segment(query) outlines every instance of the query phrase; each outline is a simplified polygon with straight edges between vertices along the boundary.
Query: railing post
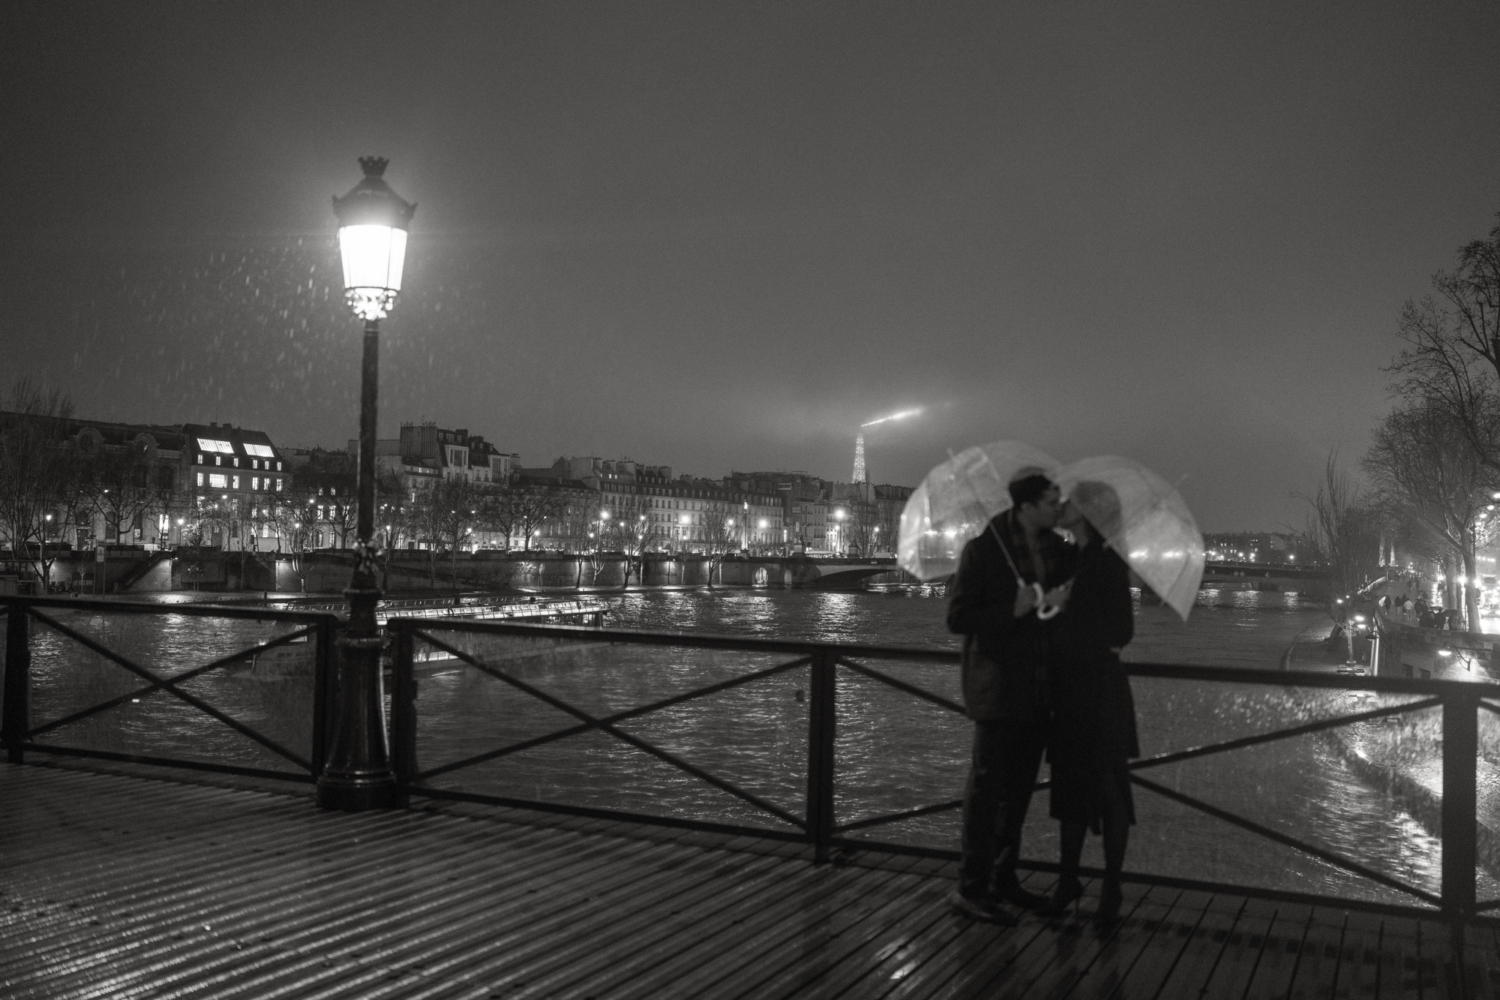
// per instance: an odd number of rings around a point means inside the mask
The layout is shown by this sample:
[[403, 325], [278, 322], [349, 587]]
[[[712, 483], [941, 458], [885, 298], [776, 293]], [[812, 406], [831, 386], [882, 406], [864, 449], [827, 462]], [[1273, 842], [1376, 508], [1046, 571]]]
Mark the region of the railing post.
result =
[[820, 651], [813, 656], [810, 671], [808, 774], [807, 795], [807, 835], [814, 848], [815, 863], [827, 862], [835, 824], [834, 792], [836, 711], [835, 702], [836, 684], [834, 654]]
[[29, 628], [30, 616], [21, 602], [9, 602], [6, 617], [6, 655], [3, 686], [3, 706], [0, 710], [0, 741], [5, 745], [8, 763], [23, 764], [23, 746], [26, 741], [29, 727], [29, 671], [30, 665]]
[[413, 667], [414, 638], [408, 622], [394, 622], [391, 715], [392, 762], [398, 804], [405, 805], [409, 802], [409, 790], [417, 773], [416, 732], [416, 683]]
[[332, 687], [335, 675], [333, 659], [335, 652], [334, 642], [337, 618], [327, 614], [315, 629], [315, 652], [312, 753], [313, 777], [318, 778], [324, 770], [332, 727]]
[[1463, 692], [1443, 695], [1442, 906], [1445, 916], [1458, 921], [1474, 916], [1476, 899], [1476, 761], [1478, 750], [1477, 715], [1479, 708], [1478, 697]]

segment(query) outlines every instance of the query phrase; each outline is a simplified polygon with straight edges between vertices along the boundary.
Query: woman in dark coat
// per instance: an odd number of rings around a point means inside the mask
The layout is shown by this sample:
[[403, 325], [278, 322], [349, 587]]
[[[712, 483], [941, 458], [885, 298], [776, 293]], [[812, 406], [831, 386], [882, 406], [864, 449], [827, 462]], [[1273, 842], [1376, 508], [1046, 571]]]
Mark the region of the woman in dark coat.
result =
[[1074, 489], [1075, 498], [1085, 491], [1109, 491], [1101, 496], [1090, 494], [1087, 509], [1105, 523], [1096, 528], [1074, 502], [1066, 505], [1060, 523], [1074, 535], [1079, 545], [1075, 575], [1066, 608], [1057, 623], [1058, 654], [1052, 680], [1054, 726], [1048, 753], [1052, 778], [1050, 814], [1061, 822], [1061, 874], [1052, 906], [1058, 913], [1083, 894], [1077, 868], [1088, 829], [1103, 833], [1106, 874], [1097, 919], [1107, 922], [1117, 918], [1121, 901], [1120, 878], [1130, 827], [1135, 820], [1126, 760], [1139, 755], [1134, 705], [1128, 679], [1119, 661], [1119, 651], [1133, 638], [1133, 610], [1128, 567], [1105, 543], [1100, 527], [1109, 532], [1118, 520], [1118, 502], [1109, 486], [1085, 482]]

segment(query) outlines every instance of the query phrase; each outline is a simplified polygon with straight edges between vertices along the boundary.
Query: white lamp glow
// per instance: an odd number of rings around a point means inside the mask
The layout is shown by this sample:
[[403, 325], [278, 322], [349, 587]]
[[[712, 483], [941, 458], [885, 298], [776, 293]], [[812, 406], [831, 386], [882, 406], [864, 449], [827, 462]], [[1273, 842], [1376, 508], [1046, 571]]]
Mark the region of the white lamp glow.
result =
[[380, 320], [388, 315], [401, 288], [407, 239], [407, 228], [416, 206], [401, 198], [387, 185], [382, 176], [388, 161], [380, 157], [361, 157], [359, 162], [366, 175], [346, 196], [334, 199], [334, 210], [339, 222], [339, 241], [343, 267], [346, 300], [357, 316], [367, 321]]

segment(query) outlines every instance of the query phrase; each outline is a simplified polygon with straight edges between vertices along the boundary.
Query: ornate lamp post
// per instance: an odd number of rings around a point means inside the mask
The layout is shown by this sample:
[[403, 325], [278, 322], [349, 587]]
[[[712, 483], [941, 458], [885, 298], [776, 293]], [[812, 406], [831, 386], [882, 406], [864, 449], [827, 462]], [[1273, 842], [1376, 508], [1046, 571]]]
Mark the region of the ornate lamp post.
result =
[[388, 807], [394, 803], [395, 787], [390, 765], [383, 708], [381, 653], [382, 640], [375, 616], [378, 599], [377, 548], [374, 543], [375, 475], [379, 321], [389, 314], [401, 286], [408, 226], [415, 207], [398, 196], [382, 179], [388, 160], [363, 156], [359, 161], [365, 176], [347, 195], [332, 202], [338, 220], [346, 299], [356, 316], [366, 321], [364, 331], [357, 493], [357, 539], [352, 583], [345, 593], [349, 600], [348, 626], [339, 641], [334, 720], [327, 761], [317, 784], [317, 801], [323, 808], [353, 810]]

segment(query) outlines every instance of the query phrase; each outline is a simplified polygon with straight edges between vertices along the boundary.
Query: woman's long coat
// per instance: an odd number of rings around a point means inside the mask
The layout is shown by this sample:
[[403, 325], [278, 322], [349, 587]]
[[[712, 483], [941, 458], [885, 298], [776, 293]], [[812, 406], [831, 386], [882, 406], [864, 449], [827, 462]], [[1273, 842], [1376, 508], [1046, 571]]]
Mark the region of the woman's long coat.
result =
[[1075, 791], [1086, 792], [1100, 776], [1122, 769], [1126, 759], [1140, 755], [1132, 692], [1117, 651], [1132, 640], [1134, 619], [1128, 568], [1116, 553], [1096, 541], [1079, 551], [1073, 587], [1065, 612], [1057, 617], [1057, 654], [1052, 681], [1054, 725], [1048, 756], [1053, 768], [1055, 814], [1060, 803], [1067, 812], [1079, 812], [1073, 802], [1057, 803], [1059, 791], [1064, 799], [1073, 799]]

